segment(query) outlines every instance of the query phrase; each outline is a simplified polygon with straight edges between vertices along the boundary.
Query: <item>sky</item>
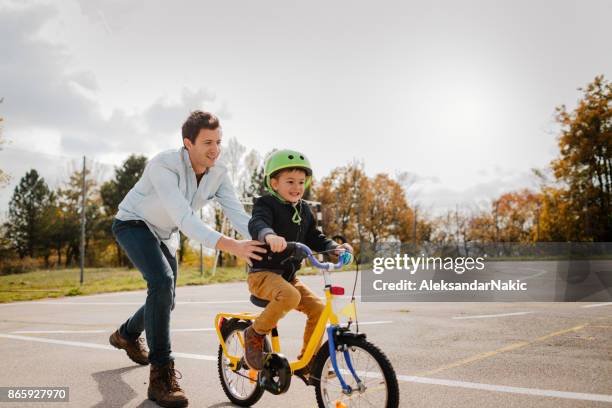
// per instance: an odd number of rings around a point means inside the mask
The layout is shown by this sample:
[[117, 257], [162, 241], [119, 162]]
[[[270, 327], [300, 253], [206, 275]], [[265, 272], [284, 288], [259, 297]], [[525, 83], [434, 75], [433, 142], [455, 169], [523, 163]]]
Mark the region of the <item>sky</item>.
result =
[[610, 48], [612, 9], [611, 1], [353, 1], [236, 1], [216, 2], [192, 0], [174, 2], [94, 0], [30, 1], [0, 0], [0, 108], [4, 120], [3, 135], [9, 142], [0, 153], [0, 167], [12, 176], [11, 184], [0, 191], [0, 218], [6, 213], [13, 188], [26, 171], [35, 167], [52, 186], [60, 184], [85, 156], [97, 166], [101, 178], [112, 176], [113, 168], [132, 154], [152, 155], [181, 145], [180, 126], [191, 110], [208, 109], [220, 117], [225, 139], [236, 138], [240, 143], [263, 154], [274, 148], [290, 148], [302, 151], [310, 158], [319, 180], [334, 168], [360, 159], [368, 174], [409, 172], [412, 184], [408, 190], [408, 202], [434, 213], [460, 205], [484, 206], [502, 192], [539, 185], [531, 169], [544, 168], [558, 155], [555, 107], [564, 104], [573, 109], [581, 95], [579, 89], [601, 74], [612, 78], [612, 54]]

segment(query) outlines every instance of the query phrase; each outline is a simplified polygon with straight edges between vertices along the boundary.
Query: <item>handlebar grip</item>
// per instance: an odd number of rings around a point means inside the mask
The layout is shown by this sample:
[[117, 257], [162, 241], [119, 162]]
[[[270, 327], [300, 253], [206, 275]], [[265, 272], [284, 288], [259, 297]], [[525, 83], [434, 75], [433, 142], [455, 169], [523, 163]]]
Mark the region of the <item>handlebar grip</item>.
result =
[[286, 250], [291, 252], [297, 257], [301, 257], [305, 258], [311, 256], [312, 256], [312, 252], [310, 248], [306, 245], [300, 242], [288, 241], [287, 244]]

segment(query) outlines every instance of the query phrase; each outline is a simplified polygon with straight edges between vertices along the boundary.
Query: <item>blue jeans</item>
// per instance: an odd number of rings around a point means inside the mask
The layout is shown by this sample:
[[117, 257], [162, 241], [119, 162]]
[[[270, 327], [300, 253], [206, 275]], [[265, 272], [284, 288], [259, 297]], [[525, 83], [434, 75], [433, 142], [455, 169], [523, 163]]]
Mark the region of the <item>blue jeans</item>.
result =
[[147, 296], [145, 304], [141, 307], [120, 327], [119, 332], [122, 337], [133, 340], [138, 338], [144, 329], [149, 350], [149, 361], [156, 365], [164, 365], [173, 359], [171, 353], [170, 330], [170, 312], [174, 309], [177, 272], [177, 261], [164, 244], [159, 242], [143, 221], [123, 221], [115, 219], [112, 225], [112, 231], [117, 241], [127, 254], [132, 263], [139, 269], [147, 283]]

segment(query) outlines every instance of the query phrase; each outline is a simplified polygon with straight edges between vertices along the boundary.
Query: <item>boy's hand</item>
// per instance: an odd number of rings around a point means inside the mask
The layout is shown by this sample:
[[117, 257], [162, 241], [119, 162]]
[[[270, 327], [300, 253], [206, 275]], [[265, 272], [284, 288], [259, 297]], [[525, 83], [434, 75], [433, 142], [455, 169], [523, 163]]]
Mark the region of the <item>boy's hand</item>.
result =
[[342, 262], [343, 265], [347, 265], [353, 262], [353, 249], [351, 245], [347, 243], [345, 243], [335, 248], [335, 253]]
[[342, 244], [336, 248], [334, 253], [339, 256], [342, 252], [347, 251], [350, 253], [353, 253], [353, 249], [351, 245], [347, 243], [343, 243], [345, 244]]
[[286, 249], [287, 245], [287, 244], [286, 240], [282, 237], [274, 234], [267, 234], [264, 239], [268, 245], [269, 245], [272, 252], [281, 252]]

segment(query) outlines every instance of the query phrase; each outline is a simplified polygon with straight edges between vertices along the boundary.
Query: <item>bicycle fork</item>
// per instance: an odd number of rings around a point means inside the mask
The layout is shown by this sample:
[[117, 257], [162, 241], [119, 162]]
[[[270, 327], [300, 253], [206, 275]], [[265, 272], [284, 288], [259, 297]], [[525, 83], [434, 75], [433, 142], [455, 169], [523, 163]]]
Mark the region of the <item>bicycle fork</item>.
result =
[[335, 325], [327, 328], [329, 352], [333, 369], [342, 387], [343, 393], [347, 395], [351, 395], [353, 391], [351, 387], [346, 383], [338, 366], [336, 355], [336, 350], [342, 348], [344, 358], [347, 366], [350, 372], [357, 384], [360, 392], [365, 392], [365, 386], [354, 369], [351, 360], [346, 344], [337, 344], [336, 339], [336, 335], [338, 332], [342, 333], [342, 330], [339, 326]]

